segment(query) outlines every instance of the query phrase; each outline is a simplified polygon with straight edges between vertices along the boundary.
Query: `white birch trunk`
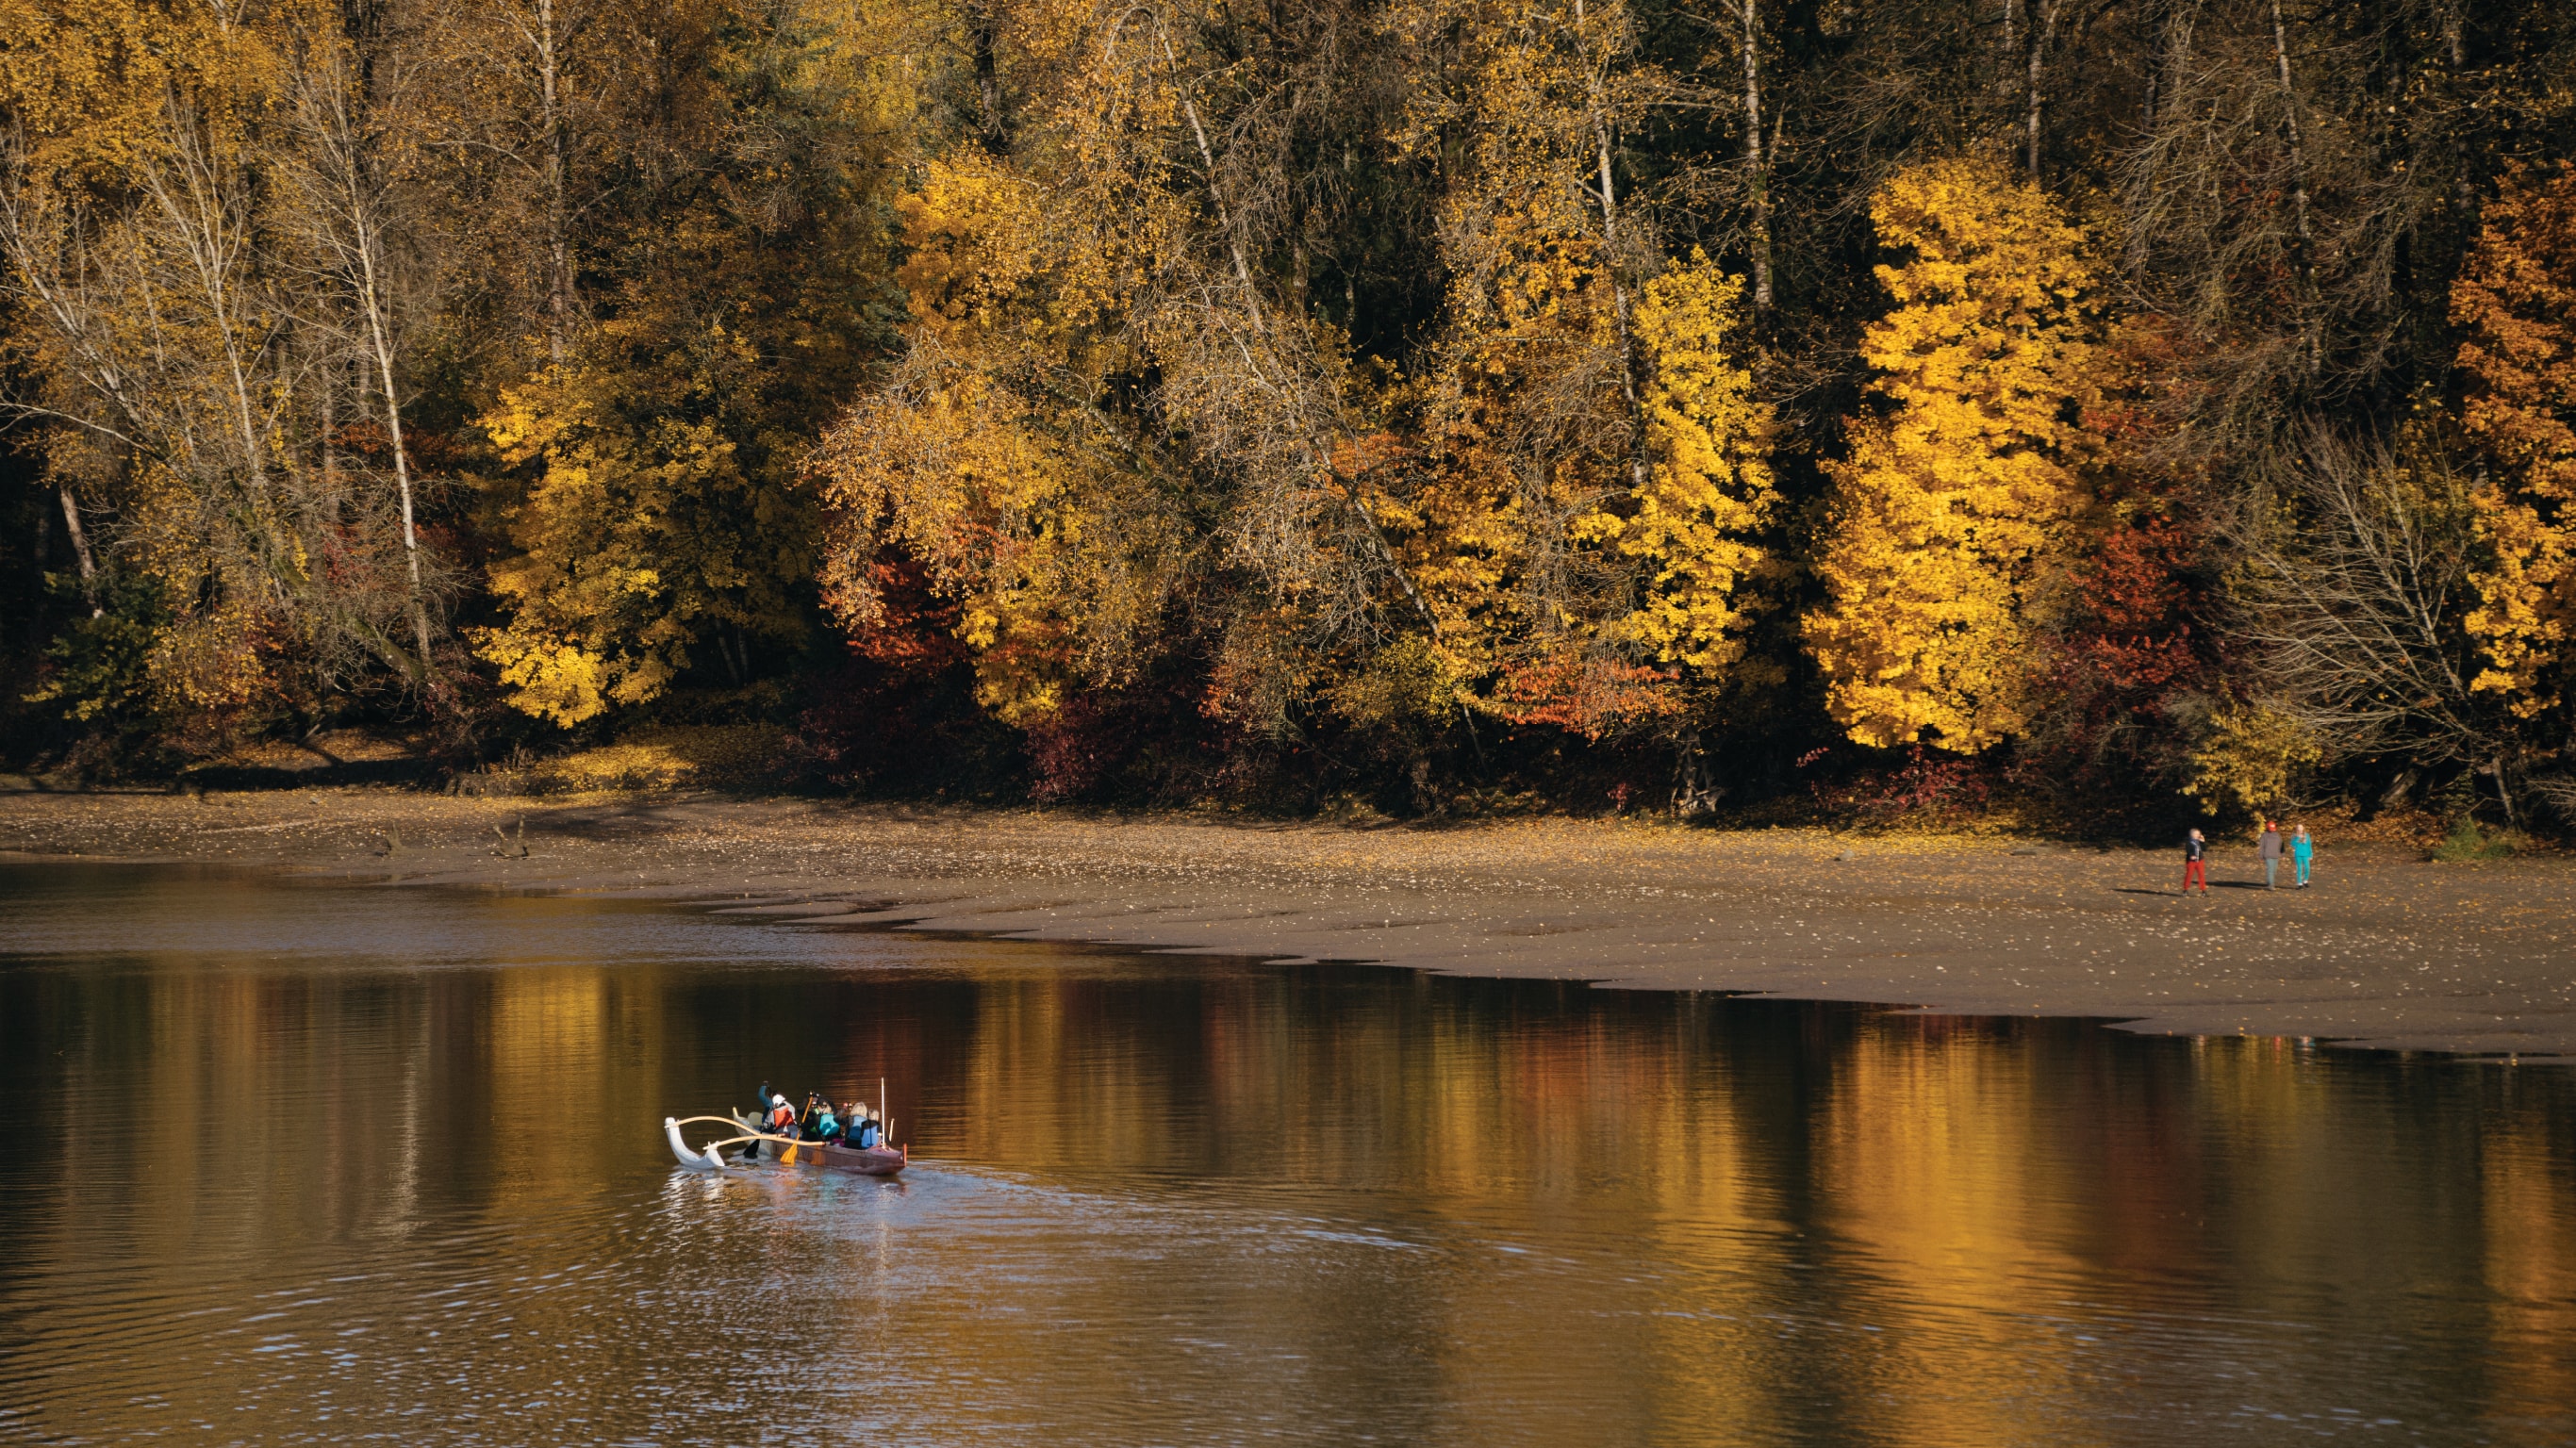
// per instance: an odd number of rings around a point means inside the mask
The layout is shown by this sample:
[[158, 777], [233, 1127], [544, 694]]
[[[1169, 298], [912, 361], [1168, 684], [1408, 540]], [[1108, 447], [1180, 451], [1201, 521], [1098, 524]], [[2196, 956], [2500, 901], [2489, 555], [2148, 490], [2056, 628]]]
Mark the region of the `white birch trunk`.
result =
[[547, 187], [549, 268], [548, 339], [550, 360], [559, 366], [565, 361], [572, 311], [568, 232], [568, 137], [563, 117], [560, 90], [560, 53], [553, 0], [538, 0], [538, 21], [535, 41], [540, 74], [542, 119], [545, 141], [545, 174]]
[[2042, 122], [2045, 94], [2043, 85], [2046, 56], [2059, 15], [2058, 0], [2039, 0], [2040, 12], [2034, 19], [2028, 59], [2026, 87], [2026, 172], [2032, 183], [2037, 184], [2041, 178], [2041, 150]]
[[1758, 52], [1758, 21], [1756, 0], [1740, 0], [1744, 75], [1745, 155], [1752, 198], [1754, 237], [1751, 250], [1754, 279], [1754, 299], [1757, 310], [1767, 312], [1774, 304], [1770, 183], [1770, 159], [1761, 140], [1763, 123]]
[[58, 487], [59, 500], [73, 547], [86, 601], [90, 604], [92, 618], [103, 616], [103, 610], [98, 597], [97, 567], [88, 541], [74, 494], [68, 483], [60, 483]]
[[2310, 372], [2320, 367], [2322, 349], [2316, 314], [2313, 243], [2303, 138], [2286, 39], [2286, 26], [2279, 0], [2270, 0], [2274, 55], [2290, 157], [2296, 268], [2302, 313], [2300, 324]]
[[[1617, 206], [1611, 132], [1598, 72], [1587, 74], [1587, 116], [1597, 152], [1597, 194], [1601, 217], [1602, 268], [1612, 293], [1620, 378], [1632, 424], [1631, 487], [1642, 493], [1648, 481], [1645, 419], [1636, 384], [1638, 362], [1634, 340], [1630, 304], [1618, 266]], [[1586, 19], [1585, 0], [1574, 0], [1578, 28]]]

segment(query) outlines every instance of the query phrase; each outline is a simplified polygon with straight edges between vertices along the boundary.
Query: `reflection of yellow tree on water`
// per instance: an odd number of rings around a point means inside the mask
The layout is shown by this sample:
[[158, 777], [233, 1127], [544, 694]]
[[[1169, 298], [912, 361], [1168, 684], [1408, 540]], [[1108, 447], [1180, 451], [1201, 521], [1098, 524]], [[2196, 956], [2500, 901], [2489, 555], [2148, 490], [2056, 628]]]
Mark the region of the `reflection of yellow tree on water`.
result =
[[1816, 1143], [1816, 1173], [1828, 1228], [1852, 1253], [1853, 1308], [1884, 1328], [1870, 1392], [1855, 1404], [1868, 1442], [1962, 1444], [2029, 1440], [2035, 1426], [2026, 1415], [2034, 1405], [2059, 1403], [2071, 1391], [2066, 1362], [2031, 1353], [2032, 1315], [2063, 1311], [2066, 1284], [2079, 1278], [2082, 1196], [2069, 1177], [2078, 1165], [2053, 1153], [2030, 1052], [2004, 1050], [1977, 1034], [1938, 1039], [1911, 1031], [1869, 1028], [1840, 1059]]
[[[328, 975], [279, 977], [247, 970], [160, 969], [146, 958], [87, 992], [77, 1011], [91, 1023], [74, 1089], [61, 1100], [63, 1141], [114, 1149], [88, 1154], [59, 1183], [74, 1205], [54, 1220], [76, 1227], [90, 1252], [101, 1248], [103, 1223], [184, 1220], [192, 1225], [183, 1240], [114, 1243], [111, 1250], [177, 1251], [193, 1262], [215, 1262], [256, 1255], [285, 1226], [296, 1233], [369, 1236], [406, 1231], [422, 1178], [421, 1094], [429, 1061], [423, 1049], [387, 1053], [377, 1035], [392, 1018], [425, 1044], [417, 991]], [[252, 1201], [279, 1205], [291, 1219], [283, 1224], [267, 1211], [213, 1210], [214, 1203]], [[348, 1109], [355, 1100], [375, 1103], [372, 1113]]]
[[492, 1162], [514, 1197], [531, 1202], [590, 1194], [602, 1163], [637, 1150], [637, 1128], [670, 1112], [651, 1065], [664, 1057], [663, 973], [586, 964], [516, 968], [483, 975], [467, 988], [473, 998], [456, 1003], [479, 1015], [489, 1080], [501, 1085], [490, 1100]]
[[[1528, 1383], [1631, 1384], [1609, 1409], [1590, 1391], [1562, 1430], [1598, 1438], [1831, 1436], [1857, 1442], [1938, 1444], [2029, 1439], [2070, 1413], [2124, 1413], [2140, 1313], [2380, 1332], [2425, 1285], [2475, 1279], [2477, 1238], [2457, 1219], [2454, 1107], [2406, 1099], [2382, 1064], [2329, 1061], [2276, 1040], [2147, 1045], [2068, 1025], [1804, 1013], [1802, 1044], [1774, 1026], [1723, 1039], [1722, 1009], [1525, 983], [1482, 984], [1356, 971], [1325, 979], [1212, 966], [1186, 980], [1180, 1021], [1121, 1007], [1117, 976], [1019, 975], [978, 994], [974, 1050], [924, 1094], [959, 1104], [924, 1117], [940, 1153], [1025, 1164], [1094, 1181], [1248, 1178], [1407, 1234], [1486, 1244], [1436, 1253], [1389, 1250], [1360, 1278], [1293, 1271], [1246, 1281], [1218, 1243], [1185, 1243], [1120, 1273], [1143, 1295], [1232, 1290], [1273, 1349], [1365, 1378], [1391, 1361], [1435, 1364], [1447, 1381], [1441, 1430], [1485, 1440], [1533, 1431]], [[2472, 1371], [2503, 1401], [2576, 1404], [2576, 1384], [2548, 1376], [2576, 1245], [2576, 1212], [2550, 1191], [2545, 1143], [2488, 1144], [2486, 1267], [2526, 1283], [2497, 1307], [2497, 1358], [2460, 1343], [2416, 1366], [2435, 1379]], [[2268, 1389], [2293, 1403], [2322, 1401], [2337, 1364], [2282, 1360]], [[2424, 1180], [2381, 1182], [2392, 1163], [2421, 1163]]]
[[[1319, 1187], [1333, 1194], [1315, 1228], [1346, 1233], [1366, 1219], [1377, 1251], [1280, 1242], [1275, 1271], [1245, 1276], [1237, 1240], [1178, 1239], [1119, 1269], [1119, 1291], [1145, 1301], [1234, 1295], [1227, 1314], [1259, 1328], [1241, 1352], [1307, 1361], [1335, 1382], [1383, 1383], [1387, 1403], [1423, 1402], [1426, 1364], [1443, 1376], [1444, 1418], [1411, 1429], [1491, 1442], [1553, 1432], [1600, 1441], [1647, 1438], [1675, 1408], [1653, 1392], [1616, 1394], [1616, 1408], [1584, 1385], [1639, 1382], [1642, 1362], [1689, 1368], [1704, 1326], [1600, 1304], [1639, 1302], [1656, 1288], [1628, 1282], [1618, 1260], [1640, 1232], [1732, 1271], [1759, 1235], [1777, 1230], [1777, 1203], [1741, 1204], [1762, 1188], [1737, 1161], [1738, 1135], [1708, 1085], [1719, 1078], [1672, 1029], [1652, 1039], [1581, 1007], [1586, 991], [1570, 985], [1503, 1024], [1445, 982], [1391, 972], [1353, 972], [1329, 986], [1307, 977], [1214, 964], [1183, 985], [1190, 1016], [1181, 1022], [1114, 1008], [1108, 997], [1135, 986], [1078, 972], [1000, 982], [977, 998], [973, 1049], [945, 1078], [926, 1081], [923, 1150], [1136, 1185], [1213, 1175], [1272, 1182], [1309, 1210]], [[1743, 1321], [1753, 1306], [1700, 1297], [1696, 1307]], [[1251, 1397], [1244, 1411], [1295, 1414], [1298, 1404]], [[1424, 1250], [1419, 1243], [1462, 1233], [1475, 1247]], [[1671, 1389], [1695, 1396], [1706, 1382], [1690, 1370]], [[1015, 1338], [1007, 1320], [995, 1320], [993, 1351]], [[1533, 1297], [1532, 1265], [1554, 1289]]]
[[2481, 1144], [2485, 1284], [2491, 1290], [2489, 1371], [2491, 1416], [2506, 1421], [2565, 1414], [2576, 1401], [2576, 1231], [2570, 1231], [2576, 1200], [2576, 1170], [2563, 1153], [2553, 1154], [2548, 1115], [2534, 1107], [2508, 1108]]
[[[1240, 1411], [1292, 1419], [1313, 1382], [1385, 1403], [1391, 1438], [1944, 1443], [2029, 1439], [2066, 1422], [2137, 1411], [2139, 1354], [2180, 1354], [2154, 1371], [2183, 1379], [2284, 1323], [2317, 1337], [2421, 1335], [2406, 1370], [2510, 1424], [2576, 1408], [2576, 1219], [2564, 1094], [2467, 1068], [2332, 1060], [2270, 1041], [2145, 1044], [2064, 1024], [1961, 1022], [1381, 973], [1031, 958], [1014, 946], [949, 944], [941, 972], [709, 982], [681, 968], [576, 962], [373, 975], [152, 967], [89, 979], [50, 976], [39, 1009], [88, 1022], [59, 1112], [63, 1138], [111, 1137], [140, 1122], [178, 1149], [67, 1173], [35, 1254], [254, 1256], [295, 1233], [363, 1240], [460, 1219], [534, 1233], [634, 1172], [674, 1094], [668, 1076], [713, 1002], [733, 1002], [762, 1071], [802, 1071], [848, 1095], [886, 1073], [918, 1151], [1017, 1172], [1101, 1206], [1098, 1234], [1032, 1238], [1049, 1271], [991, 1268], [944, 1284], [944, 1354], [1029, 1364], [1044, 1379], [1119, 1371], [1024, 1324], [1130, 1315], [1134, 1372], [1149, 1375], [1173, 1304], [1228, 1329], [1227, 1353], [1301, 1369], [1246, 1373]], [[2350, 1382], [2334, 1353], [2280, 1350], [2264, 1366], [2265, 1392], [2313, 1404]], [[2224, 1349], [2140, 1328], [2157, 1317], [2254, 1328]], [[115, 1222], [194, 1220], [187, 1242], [116, 1241]], [[526, 1306], [531, 1331], [570, 1330], [571, 1297]], [[800, 1271], [813, 1245], [781, 1231], [773, 1268]], [[2480, 1281], [2488, 1297], [2425, 1316]]]

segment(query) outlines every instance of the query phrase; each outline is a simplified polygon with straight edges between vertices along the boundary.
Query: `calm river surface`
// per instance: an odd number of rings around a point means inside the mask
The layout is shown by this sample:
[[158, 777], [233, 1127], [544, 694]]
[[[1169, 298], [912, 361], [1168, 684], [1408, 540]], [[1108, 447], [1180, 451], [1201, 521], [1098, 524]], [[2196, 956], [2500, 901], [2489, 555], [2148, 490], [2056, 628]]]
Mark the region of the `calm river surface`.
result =
[[[609, 902], [308, 884], [194, 869], [0, 864], [0, 1441], [1067, 1444], [1881, 1444], [2576, 1441], [2576, 1071], [2338, 1055], [2267, 1041], [2146, 1040], [2065, 1022], [1938, 1020], [1846, 1008], [924, 938]], [[896, 1184], [758, 1169], [709, 1181], [674, 1169], [661, 1119], [746, 1102], [758, 1081], [871, 1095], [881, 1074], [917, 1164]]]

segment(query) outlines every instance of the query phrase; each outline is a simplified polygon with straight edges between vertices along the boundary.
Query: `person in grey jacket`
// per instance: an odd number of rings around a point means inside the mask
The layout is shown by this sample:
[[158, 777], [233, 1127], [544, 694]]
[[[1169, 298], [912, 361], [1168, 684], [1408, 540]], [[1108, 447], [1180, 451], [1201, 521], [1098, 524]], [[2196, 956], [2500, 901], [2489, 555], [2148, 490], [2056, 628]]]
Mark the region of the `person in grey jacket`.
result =
[[2282, 855], [2283, 840], [2277, 823], [2267, 819], [2258, 841], [2258, 854], [2262, 860], [2267, 891], [2277, 889], [2277, 871]]

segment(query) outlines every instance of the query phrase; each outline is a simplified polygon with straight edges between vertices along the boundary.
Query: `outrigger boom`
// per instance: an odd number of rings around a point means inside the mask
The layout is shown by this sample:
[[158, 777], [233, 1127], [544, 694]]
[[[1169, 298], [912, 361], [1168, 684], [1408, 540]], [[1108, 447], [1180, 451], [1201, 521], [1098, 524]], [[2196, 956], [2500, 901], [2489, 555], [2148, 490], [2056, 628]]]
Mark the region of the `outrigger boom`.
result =
[[[803, 1141], [758, 1130], [751, 1122], [739, 1117], [697, 1116], [665, 1119], [666, 1139], [680, 1165], [694, 1171], [721, 1171], [726, 1164], [722, 1154], [725, 1148], [757, 1142], [760, 1155], [785, 1165], [827, 1168], [880, 1177], [892, 1177], [908, 1166], [908, 1147], [849, 1148], [825, 1141]], [[738, 1133], [694, 1150], [688, 1146], [680, 1131], [681, 1126], [700, 1123], [719, 1124]]]

